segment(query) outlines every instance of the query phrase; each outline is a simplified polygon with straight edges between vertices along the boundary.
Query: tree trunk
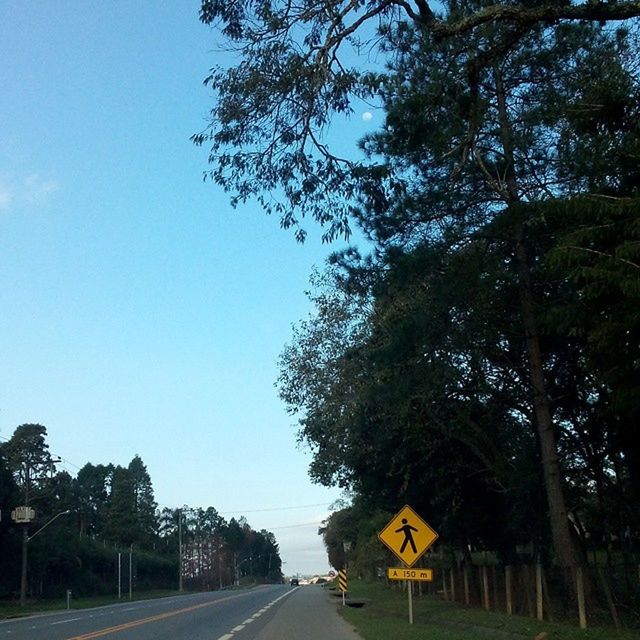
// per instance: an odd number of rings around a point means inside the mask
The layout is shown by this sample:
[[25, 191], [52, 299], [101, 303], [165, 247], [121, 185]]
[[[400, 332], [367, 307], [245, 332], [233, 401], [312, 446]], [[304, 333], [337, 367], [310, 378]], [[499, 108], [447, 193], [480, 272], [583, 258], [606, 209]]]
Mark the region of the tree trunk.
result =
[[543, 360], [540, 345], [540, 337], [535, 314], [528, 258], [525, 245], [523, 224], [519, 222], [515, 236], [515, 255], [519, 281], [521, 311], [525, 333], [534, 413], [539, 442], [542, 466], [549, 510], [549, 515], [554, 551], [561, 566], [574, 568], [579, 564], [577, 551], [570, 533], [568, 514], [565, 502], [554, 427], [545, 386]]
[[[529, 257], [527, 252], [524, 223], [519, 220], [514, 231], [514, 256], [518, 278], [521, 313], [525, 333], [534, 415], [538, 435], [544, 479], [549, 510], [549, 518], [554, 550], [560, 566], [575, 568], [578, 564], [579, 555], [570, 533], [568, 515], [565, 503], [554, 428], [545, 383], [543, 360], [540, 342], [540, 335], [536, 317]], [[506, 94], [499, 69], [494, 66], [494, 74], [501, 139], [506, 166], [504, 185], [506, 189], [504, 195], [507, 206], [521, 201], [515, 170], [515, 160], [512, 141], [511, 128], [506, 101]]]

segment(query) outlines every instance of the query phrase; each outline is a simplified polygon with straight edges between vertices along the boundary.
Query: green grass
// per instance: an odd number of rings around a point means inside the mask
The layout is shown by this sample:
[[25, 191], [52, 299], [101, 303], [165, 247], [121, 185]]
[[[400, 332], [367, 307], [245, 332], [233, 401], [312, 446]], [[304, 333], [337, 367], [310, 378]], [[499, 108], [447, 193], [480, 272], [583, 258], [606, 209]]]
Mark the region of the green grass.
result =
[[[36, 613], [48, 612], [60, 610], [66, 610], [66, 598], [62, 599], [58, 599], [31, 601], [27, 602], [26, 606], [22, 607], [16, 602], [0, 602], [0, 619], [19, 617]], [[121, 602], [129, 602], [128, 593], [123, 595], [120, 600], [115, 596], [101, 596], [82, 598], [72, 598], [70, 605], [70, 609], [82, 609], [109, 605]], [[153, 591], [134, 593], [132, 600], [143, 600], [177, 595], [181, 592], [168, 590]]]
[[407, 594], [399, 589], [391, 589], [382, 583], [368, 583], [351, 579], [349, 583], [349, 600], [366, 602], [363, 608], [338, 607], [341, 613], [365, 640], [387, 640], [392, 637], [396, 640], [483, 640], [490, 638], [497, 640], [533, 640], [539, 633], [546, 632], [549, 640], [640, 640], [640, 632], [624, 631], [618, 634], [613, 628], [597, 628], [580, 630], [577, 624], [542, 622], [526, 617], [505, 615], [445, 602], [438, 596], [413, 597], [414, 625], [409, 625]]

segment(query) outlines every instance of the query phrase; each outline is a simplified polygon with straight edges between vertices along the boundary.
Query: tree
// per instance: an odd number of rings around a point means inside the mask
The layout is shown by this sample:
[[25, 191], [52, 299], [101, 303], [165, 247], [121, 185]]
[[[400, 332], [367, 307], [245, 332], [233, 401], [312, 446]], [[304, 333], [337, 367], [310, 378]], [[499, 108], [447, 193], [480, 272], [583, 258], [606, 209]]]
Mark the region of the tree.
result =
[[[580, 189], [580, 176], [562, 176], [558, 138], [570, 94], [568, 79], [588, 56], [605, 51], [611, 60], [618, 55], [607, 32], [597, 27], [566, 27], [559, 22], [578, 18], [602, 20], [585, 4], [578, 12], [551, 6], [486, 11], [481, 5], [450, 3], [443, 23], [425, 3], [370, 3], [355, 5], [305, 3], [298, 7], [259, 2], [226, 4], [203, 2], [202, 19], [209, 24], [218, 21], [224, 34], [241, 51], [242, 63], [227, 70], [217, 69], [207, 79], [218, 97], [210, 128], [194, 138], [198, 144], [211, 143], [212, 178], [235, 193], [235, 203], [256, 195], [267, 209], [279, 213], [283, 227], [297, 226], [300, 211], [327, 225], [326, 239], [349, 233], [349, 217], [353, 214], [375, 239], [389, 245], [401, 230], [404, 243], [445, 234], [456, 241], [502, 215], [512, 226], [502, 228], [511, 246], [511, 265], [517, 277], [521, 319], [526, 339], [533, 417], [539, 441], [555, 552], [561, 564], [574, 567], [579, 560], [570, 533], [544, 365], [528, 229], [532, 211], [527, 203]], [[380, 98], [388, 115], [385, 130], [364, 143], [372, 161], [368, 164], [334, 156], [320, 138], [333, 113], [349, 114], [351, 98]], [[371, 19], [378, 19], [377, 44], [389, 62], [388, 73], [371, 73], [345, 65], [341, 55], [349, 46], [358, 49], [357, 36]], [[637, 6], [628, 5], [612, 19], [637, 15]], [[273, 192], [279, 189], [284, 199], [273, 201]]]
[[156, 514], [156, 504], [154, 500], [151, 480], [144, 464], [139, 456], [135, 456], [126, 468], [118, 466], [113, 469], [110, 491], [108, 501], [105, 507], [104, 534], [106, 538], [120, 544], [129, 545], [136, 544], [146, 548], [151, 548], [157, 532], [158, 524]]
[[[312, 478], [324, 484], [346, 486], [367, 504], [370, 512], [380, 509], [390, 514], [406, 501], [428, 514], [443, 536], [465, 548], [474, 543], [502, 552], [506, 558], [528, 535], [542, 541], [544, 534], [522, 525], [542, 506], [522, 497], [540, 494], [536, 442], [525, 418], [530, 412], [526, 387], [526, 368], [519, 335], [513, 330], [518, 308], [498, 303], [513, 298], [516, 284], [503, 274], [505, 247], [490, 248], [484, 240], [453, 250], [443, 244], [388, 255], [375, 280], [369, 275], [372, 299], [366, 307], [345, 291], [341, 277], [334, 272], [333, 294], [317, 294], [318, 311], [296, 330], [293, 343], [286, 347], [281, 362], [281, 395], [300, 418], [300, 437], [311, 446], [314, 456], [310, 471]], [[359, 310], [358, 323], [368, 325], [357, 341], [346, 339], [351, 327], [335, 321], [348, 316], [350, 307]], [[515, 503], [529, 505], [516, 510]]]
[[148, 548], [152, 545], [157, 532], [157, 519], [156, 515], [157, 505], [154, 498], [154, 494], [151, 479], [145, 466], [141, 458], [137, 454], [131, 461], [128, 467], [128, 471], [132, 479], [132, 488], [134, 496], [134, 506], [136, 517], [138, 533], [137, 535], [140, 543]]
[[23, 424], [16, 428], [10, 440], [2, 445], [2, 451], [7, 461], [8, 465], [21, 492], [24, 505], [31, 505], [38, 501], [39, 495], [48, 482], [52, 474], [54, 465], [46, 439], [47, 432], [46, 427], [38, 424]]
[[80, 521], [80, 536], [96, 537], [100, 534], [104, 525], [105, 509], [108, 503], [114, 469], [112, 464], [107, 465], [86, 463], [78, 472], [75, 481]]
[[[354, 3], [307, 0], [294, 6], [286, 2], [203, 0], [200, 15], [203, 23], [215, 26], [242, 61], [231, 68], [215, 67], [205, 81], [217, 96], [209, 127], [192, 138], [198, 145], [211, 144], [210, 160], [214, 167], [208, 176], [233, 194], [234, 205], [255, 196], [267, 211], [279, 214], [282, 227], [296, 229], [299, 240], [306, 236], [300, 217], [308, 216], [327, 226], [326, 239], [350, 233], [350, 202], [359, 193], [360, 162], [334, 155], [322, 137], [333, 115], [350, 115], [352, 100], [374, 98], [378, 91], [378, 78], [350, 63], [355, 54], [381, 52], [389, 59], [402, 52], [403, 42], [394, 40], [395, 25], [409, 22], [431, 47], [460, 35], [467, 58], [460, 78], [469, 111], [479, 107], [478, 93], [480, 73], [513, 49], [530, 32], [544, 26], [576, 21], [622, 21], [640, 15], [640, 2], [566, 4], [554, 2], [531, 4], [446, 3], [443, 17], [425, 1], [386, 0]], [[473, 123], [460, 150], [462, 156], [472, 151]]]

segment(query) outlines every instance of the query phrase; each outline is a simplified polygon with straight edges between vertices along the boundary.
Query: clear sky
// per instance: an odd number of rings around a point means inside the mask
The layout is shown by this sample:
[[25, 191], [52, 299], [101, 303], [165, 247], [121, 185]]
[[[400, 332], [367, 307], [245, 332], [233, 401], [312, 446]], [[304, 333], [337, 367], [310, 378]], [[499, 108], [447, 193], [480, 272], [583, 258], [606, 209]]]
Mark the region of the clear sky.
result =
[[[198, 21], [199, 1], [1, 0], [0, 11], [0, 438], [8, 439], [19, 424], [33, 422], [47, 426], [50, 451], [64, 459], [63, 467], [74, 475], [86, 462], [127, 465], [137, 453], [147, 466], [159, 506], [213, 506], [226, 517], [245, 515], [253, 528], [273, 530], [280, 544], [285, 573], [322, 571], [329, 568], [317, 527], [341, 492], [312, 485], [306, 474], [310, 456], [297, 448], [295, 420], [286, 414], [274, 387], [277, 357], [291, 334], [291, 324], [306, 315], [308, 276], [336, 246], [323, 246], [315, 233], [304, 246], [251, 203], [234, 212], [220, 188], [201, 182], [208, 150], [195, 148], [188, 138], [203, 128], [212, 97], [201, 82], [212, 65], [224, 61], [214, 33]], [[356, 139], [376, 123], [358, 112], [343, 133]]]

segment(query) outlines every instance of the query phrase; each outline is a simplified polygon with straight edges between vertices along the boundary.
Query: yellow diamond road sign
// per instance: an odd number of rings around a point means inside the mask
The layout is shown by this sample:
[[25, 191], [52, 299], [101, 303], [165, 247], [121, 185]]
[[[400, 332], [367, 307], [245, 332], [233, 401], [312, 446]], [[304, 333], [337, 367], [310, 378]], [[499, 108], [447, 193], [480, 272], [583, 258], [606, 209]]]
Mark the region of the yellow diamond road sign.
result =
[[378, 535], [379, 539], [401, 560], [410, 568], [438, 538], [438, 534], [407, 504], [386, 526]]

